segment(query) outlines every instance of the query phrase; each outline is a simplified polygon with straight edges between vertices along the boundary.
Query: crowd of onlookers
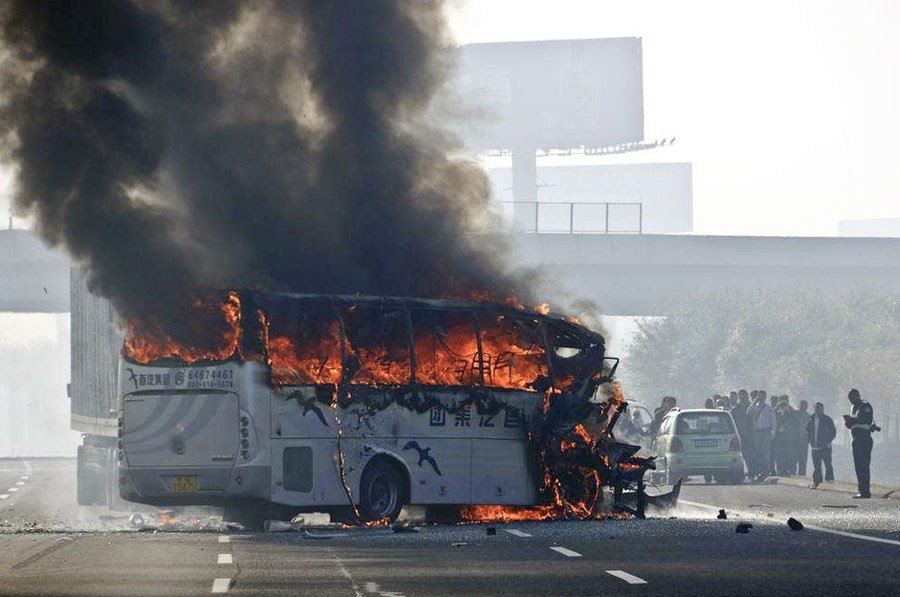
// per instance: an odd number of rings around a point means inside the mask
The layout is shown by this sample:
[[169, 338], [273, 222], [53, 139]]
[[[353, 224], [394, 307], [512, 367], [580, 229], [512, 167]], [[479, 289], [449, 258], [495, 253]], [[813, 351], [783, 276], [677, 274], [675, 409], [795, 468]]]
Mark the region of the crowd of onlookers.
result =
[[731, 391], [728, 395], [716, 395], [706, 400], [705, 407], [726, 410], [731, 414], [741, 440], [743, 453], [751, 478], [761, 478], [771, 475], [787, 476], [798, 475], [805, 476], [809, 451], [809, 441], [807, 428], [811, 414], [806, 400], [800, 400], [795, 409], [788, 395], [773, 395], [769, 398], [765, 390]]
[[[760, 480], [770, 475], [787, 476], [797, 475], [805, 476], [811, 450], [818, 471], [823, 463], [825, 470], [824, 480], [832, 482], [831, 445], [835, 432], [832, 419], [825, 414], [822, 403], [815, 403], [814, 412], [810, 412], [808, 402], [801, 399], [795, 408], [787, 394], [768, 396], [765, 390], [746, 391], [742, 389], [726, 394], [717, 394], [706, 400], [704, 408], [725, 410], [731, 414], [741, 441], [743, 455], [750, 479]], [[676, 406], [676, 398], [666, 396], [655, 412], [650, 434], [655, 435], [660, 423], [667, 412]], [[821, 471], [814, 479], [814, 486], [821, 482]]]

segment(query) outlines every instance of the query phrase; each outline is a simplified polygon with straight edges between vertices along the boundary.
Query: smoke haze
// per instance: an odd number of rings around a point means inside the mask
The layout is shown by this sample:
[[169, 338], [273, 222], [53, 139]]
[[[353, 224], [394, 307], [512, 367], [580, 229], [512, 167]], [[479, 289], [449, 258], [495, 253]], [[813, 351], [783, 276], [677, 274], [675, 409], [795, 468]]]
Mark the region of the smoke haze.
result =
[[461, 148], [448, 132], [427, 122], [428, 108], [449, 72], [449, 40], [442, 1], [290, 2], [134, 2], [91, 0], [49, 3], [24, 0], [6, 3], [0, 9], [2, 32], [0, 120], [3, 159], [17, 171], [15, 207], [22, 215], [33, 214], [44, 241], [65, 246], [86, 272], [92, 290], [110, 299], [126, 318], [159, 315], [160, 305], [173, 304], [190, 288], [253, 286], [304, 292], [446, 296], [484, 290], [500, 296], [525, 289], [505, 268], [505, 245], [488, 213], [489, 181], [475, 163], [453, 155]]

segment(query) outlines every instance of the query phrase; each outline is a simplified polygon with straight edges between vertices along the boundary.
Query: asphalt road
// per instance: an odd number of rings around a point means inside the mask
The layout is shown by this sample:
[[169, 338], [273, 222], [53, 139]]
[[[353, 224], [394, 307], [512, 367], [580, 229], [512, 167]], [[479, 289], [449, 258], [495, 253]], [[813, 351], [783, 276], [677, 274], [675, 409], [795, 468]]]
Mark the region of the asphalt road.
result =
[[[0, 461], [0, 507], [0, 594], [167, 595], [227, 593], [249, 595], [397, 596], [438, 595], [598, 595], [621, 594], [672, 595], [900, 595], [900, 500], [881, 499], [858, 502], [843, 494], [782, 486], [685, 486], [682, 496], [687, 505], [667, 516], [641, 521], [627, 520], [538, 522], [496, 525], [497, 534], [487, 535], [488, 525], [428, 526], [415, 533], [398, 534], [384, 528], [248, 534], [227, 532], [213, 523], [214, 530], [171, 531], [133, 530], [127, 520], [129, 513], [110, 514], [100, 509], [74, 506], [74, 461], [65, 460]], [[804, 531], [792, 532], [783, 521], [792, 515], [808, 526]], [[735, 534], [736, 523], [747, 520], [755, 525], [749, 534]], [[728, 520], [715, 519], [719, 507], [726, 509]], [[155, 522], [152, 513], [144, 512], [147, 522]]]

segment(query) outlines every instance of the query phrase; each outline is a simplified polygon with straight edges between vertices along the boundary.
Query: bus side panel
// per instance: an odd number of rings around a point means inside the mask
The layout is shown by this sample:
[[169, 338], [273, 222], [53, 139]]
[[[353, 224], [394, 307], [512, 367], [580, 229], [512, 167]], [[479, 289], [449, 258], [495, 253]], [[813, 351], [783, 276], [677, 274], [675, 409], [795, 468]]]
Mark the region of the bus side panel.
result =
[[529, 464], [528, 447], [524, 440], [490, 439], [477, 439], [472, 442], [472, 457], [474, 465], [472, 472], [472, 504], [534, 505], [538, 497], [533, 472]]
[[409, 469], [410, 475], [410, 504], [464, 504], [471, 503], [472, 493], [471, 474], [472, 466], [472, 440], [468, 438], [444, 439], [408, 437], [410, 438], [398, 438], [402, 456]]
[[[342, 483], [338, 458], [338, 445], [336, 439], [301, 439], [290, 438], [272, 440], [272, 485], [271, 498], [273, 502], [299, 507], [347, 505], [347, 497]], [[357, 490], [352, 494], [356, 500]], [[343, 441], [341, 446], [346, 449]]]

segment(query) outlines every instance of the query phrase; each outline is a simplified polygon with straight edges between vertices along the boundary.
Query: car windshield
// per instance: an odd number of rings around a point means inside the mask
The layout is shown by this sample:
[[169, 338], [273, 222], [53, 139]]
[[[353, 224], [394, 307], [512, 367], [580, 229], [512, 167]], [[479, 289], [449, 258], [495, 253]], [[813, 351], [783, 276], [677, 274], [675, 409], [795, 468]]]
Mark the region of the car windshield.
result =
[[682, 413], [678, 418], [676, 430], [676, 435], [717, 434], [725, 434], [734, 432], [733, 424], [728, 414], [724, 412], [696, 412], [694, 413]]

